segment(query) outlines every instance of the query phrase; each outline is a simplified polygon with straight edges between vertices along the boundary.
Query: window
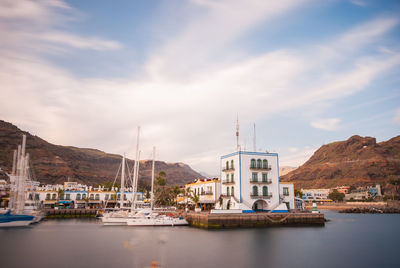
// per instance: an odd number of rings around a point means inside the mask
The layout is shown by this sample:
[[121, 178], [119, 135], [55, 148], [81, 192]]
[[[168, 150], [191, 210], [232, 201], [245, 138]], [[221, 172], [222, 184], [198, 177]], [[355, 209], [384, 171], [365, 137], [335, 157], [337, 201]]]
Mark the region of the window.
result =
[[59, 197], [60, 200], [64, 200], [64, 194], [61, 194]]
[[285, 196], [289, 196], [289, 191], [288, 187], [283, 187], [283, 195]]
[[35, 200], [39, 200], [39, 194], [35, 194]]
[[66, 200], [70, 200], [70, 194], [66, 194]]
[[[96, 200], [99, 200], [100, 198], [99, 194], [96, 194], [95, 197]], [[125, 198], [126, 200], [126, 196], [125, 194]]]
[[79, 192], [76, 196], [76, 200], [80, 200], [81, 198], [81, 194]]
[[262, 167], [262, 163], [261, 159], [258, 159], [257, 162], [257, 168], [261, 169]]
[[226, 182], [229, 182], [229, 174], [226, 174]]
[[231, 195], [234, 196], [234, 186], [232, 186], [231, 189]]
[[86, 199], [86, 194], [82, 194], [82, 199]]
[[267, 173], [262, 173], [262, 180], [263, 182], [267, 182], [268, 180], [268, 178]]
[[268, 187], [267, 186], [263, 186], [263, 190], [262, 188], [263, 192], [263, 196], [268, 196]]
[[231, 182], [234, 182], [234, 174], [231, 174]]
[[252, 174], [252, 180], [253, 182], [257, 182], [258, 180], [258, 173], [254, 172]]
[[29, 195], [29, 200], [33, 200], [33, 194], [31, 192]]
[[48, 194], [50, 193], [46, 194], [46, 200], [50, 200], [50, 194]]
[[230, 189], [231, 188], [227, 187], [227, 196], [230, 196]]
[[94, 194], [90, 194], [90, 195], [89, 199], [92, 200], [94, 200]]
[[109, 194], [106, 194], [105, 196], [105, 200], [108, 200], [109, 198]]
[[234, 169], [234, 162], [235, 161], [231, 160], [231, 169]]
[[250, 169], [251, 168], [256, 168], [256, 160], [255, 159], [251, 159]]
[[228, 171], [229, 167], [229, 161], [226, 161], [226, 168]]
[[263, 161], [263, 169], [267, 169], [268, 167], [268, 162], [265, 158]]
[[252, 194], [254, 196], [258, 196], [258, 187], [257, 186], [253, 186], [252, 189], [253, 189]]

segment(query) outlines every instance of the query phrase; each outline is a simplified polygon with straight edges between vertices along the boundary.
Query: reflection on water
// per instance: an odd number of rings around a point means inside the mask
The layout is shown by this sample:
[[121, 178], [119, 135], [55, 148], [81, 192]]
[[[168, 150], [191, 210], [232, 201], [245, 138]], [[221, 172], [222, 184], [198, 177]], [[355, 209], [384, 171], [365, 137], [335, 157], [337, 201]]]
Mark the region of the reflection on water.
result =
[[325, 212], [330, 221], [323, 227], [292, 227], [253, 229], [213, 230], [209, 231], [187, 227], [136, 227], [102, 226], [97, 220], [89, 219], [48, 220], [28, 228], [10, 229], [0, 229], [0, 254], [3, 267], [147, 267], [156, 263], [164, 267], [378, 267], [400, 267], [400, 263], [397, 257], [399, 234], [400, 215], [371, 215], [341, 214], [333, 212]]

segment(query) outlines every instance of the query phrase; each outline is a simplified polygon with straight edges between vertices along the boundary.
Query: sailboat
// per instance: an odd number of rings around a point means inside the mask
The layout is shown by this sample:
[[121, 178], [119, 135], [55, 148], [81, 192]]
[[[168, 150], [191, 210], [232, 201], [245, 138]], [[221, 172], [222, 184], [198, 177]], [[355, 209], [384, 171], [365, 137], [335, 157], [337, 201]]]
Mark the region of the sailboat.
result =
[[125, 189], [125, 165], [126, 163], [125, 158], [125, 154], [123, 157], [121, 167], [121, 186], [120, 193], [121, 191], [120, 205], [120, 209], [115, 212], [105, 213], [101, 219], [104, 226], [105, 225], [127, 225], [127, 220], [130, 218], [136, 217], [136, 204], [135, 204], [137, 188], [137, 180], [139, 169], [139, 162], [140, 156], [139, 145], [140, 129], [139, 125], [137, 132], [136, 156], [134, 168], [132, 176], [132, 186], [133, 190], [132, 199], [132, 203], [130, 211], [126, 210], [123, 210], [123, 200]]
[[155, 147], [153, 147], [152, 175], [151, 199], [151, 207], [150, 211], [146, 210], [140, 211], [136, 213], [134, 217], [129, 218], [126, 222], [128, 226], [169, 226], [188, 225], [188, 222], [182, 217], [176, 218], [164, 215], [160, 215], [153, 210], [154, 206], [154, 190], [155, 156]]
[[18, 146], [18, 151], [14, 151], [13, 166], [12, 173], [10, 176], [11, 187], [10, 196], [10, 201], [9, 210], [5, 213], [0, 215], [0, 227], [9, 227], [26, 226], [33, 222], [35, 218], [35, 216], [24, 213], [25, 201], [25, 186], [27, 178], [27, 172], [29, 165], [29, 154], [25, 154], [26, 140], [26, 135], [23, 135], [22, 144]]

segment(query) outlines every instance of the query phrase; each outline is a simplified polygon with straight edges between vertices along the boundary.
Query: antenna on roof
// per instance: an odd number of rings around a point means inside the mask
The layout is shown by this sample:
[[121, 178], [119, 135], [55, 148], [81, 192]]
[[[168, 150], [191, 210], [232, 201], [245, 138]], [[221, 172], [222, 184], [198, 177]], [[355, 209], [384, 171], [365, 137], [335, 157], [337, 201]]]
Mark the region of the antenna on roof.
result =
[[238, 114], [237, 116], [236, 131], [236, 135], [237, 147], [237, 151], [240, 151], [239, 138], [239, 125]]
[[257, 150], [256, 145], [256, 125], [254, 122], [254, 135], [253, 140], [254, 152], [258, 151]]

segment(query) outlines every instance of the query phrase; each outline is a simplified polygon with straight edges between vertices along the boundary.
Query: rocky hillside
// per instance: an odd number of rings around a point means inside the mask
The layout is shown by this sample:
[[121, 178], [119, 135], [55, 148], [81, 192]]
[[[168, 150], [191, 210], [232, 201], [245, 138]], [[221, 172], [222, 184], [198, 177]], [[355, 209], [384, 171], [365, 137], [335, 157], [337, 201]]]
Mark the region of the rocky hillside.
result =
[[[62, 183], [69, 177], [76, 181], [90, 185], [101, 183], [108, 180], [114, 180], [117, 171], [121, 161], [121, 155], [108, 154], [99, 150], [56, 145], [49, 143], [42, 139], [27, 132], [22, 131], [18, 128], [10, 123], [0, 120], [0, 167], [5, 171], [10, 172], [12, 165], [12, 161], [13, 151], [22, 140], [22, 133], [27, 134], [27, 151], [30, 155], [31, 165], [35, 178], [42, 183]], [[163, 171], [167, 174], [167, 184], [184, 184], [202, 176], [187, 165], [182, 163], [168, 163], [160, 161], [156, 161], [155, 168], [156, 172]], [[151, 175], [151, 161], [140, 161], [140, 179], [143, 181], [150, 181]], [[128, 160], [129, 166], [133, 168], [134, 161]]]
[[294, 182], [297, 189], [304, 188], [328, 188], [343, 185], [355, 186], [372, 185], [376, 183], [386, 184], [391, 176], [400, 176], [400, 135], [384, 142], [376, 143], [376, 139], [371, 137], [361, 137], [356, 135], [345, 141], [334, 142], [320, 147], [307, 162], [295, 170], [290, 172], [286, 175], [281, 177], [281, 181], [290, 181]]

